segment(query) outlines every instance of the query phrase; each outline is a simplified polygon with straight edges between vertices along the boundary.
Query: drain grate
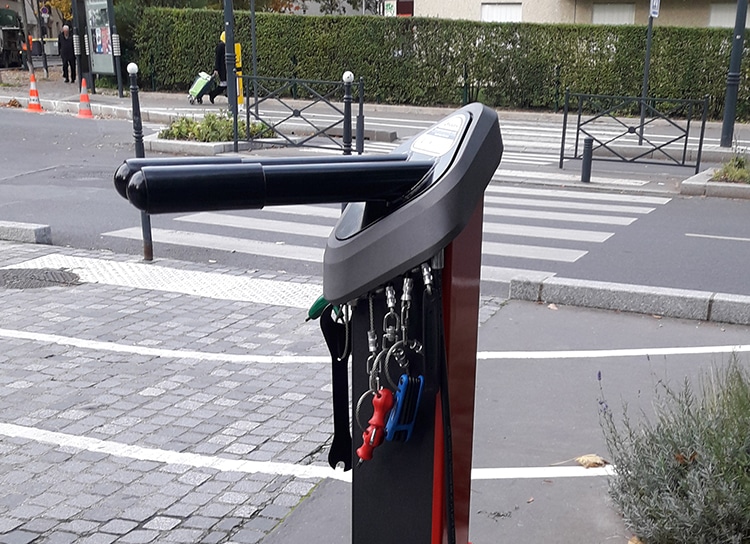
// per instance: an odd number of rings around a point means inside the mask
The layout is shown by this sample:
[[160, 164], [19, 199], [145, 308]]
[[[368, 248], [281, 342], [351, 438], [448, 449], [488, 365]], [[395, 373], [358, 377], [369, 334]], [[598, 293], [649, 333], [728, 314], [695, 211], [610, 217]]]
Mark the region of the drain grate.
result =
[[42, 269], [6, 269], [0, 270], [0, 287], [16, 289], [22, 289], [41, 288], [57, 286], [71, 286], [80, 285], [81, 283], [78, 275], [68, 271], [56, 269], [40, 268]]

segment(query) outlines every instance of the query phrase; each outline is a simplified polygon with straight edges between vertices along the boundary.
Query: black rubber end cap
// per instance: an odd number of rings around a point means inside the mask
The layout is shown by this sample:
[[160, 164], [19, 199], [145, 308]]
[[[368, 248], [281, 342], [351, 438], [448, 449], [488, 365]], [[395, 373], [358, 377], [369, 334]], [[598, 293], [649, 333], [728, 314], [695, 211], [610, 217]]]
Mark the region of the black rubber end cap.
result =
[[116, 171], [114, 175], [114, 184], [117, 191], [123, 198], [127, 199], [127, 187], [130, 179], [136, 170], [130, 168], [127, 162], [124, 162]]
[[142, 171], [136, 171], [131, 177], [126, 190], [127, 194], [127, 198], [133, 206], [143, 211], [148, 211], [148, 189], [146, 179]]

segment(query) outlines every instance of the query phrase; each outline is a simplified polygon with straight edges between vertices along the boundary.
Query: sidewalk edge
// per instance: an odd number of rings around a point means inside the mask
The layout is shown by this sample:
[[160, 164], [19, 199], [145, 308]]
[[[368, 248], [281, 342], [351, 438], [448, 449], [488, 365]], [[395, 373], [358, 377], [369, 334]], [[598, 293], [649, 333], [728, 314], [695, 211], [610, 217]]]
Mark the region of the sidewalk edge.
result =
[[539, 281], [520, 276], [510, 280], [509, 299], [558, 304], [634, 313], [649, 314], [677, 318], [745, 325], [750, 325], [750, 297], [746, 296], [693, 290], [656, 287], [555, 277]]

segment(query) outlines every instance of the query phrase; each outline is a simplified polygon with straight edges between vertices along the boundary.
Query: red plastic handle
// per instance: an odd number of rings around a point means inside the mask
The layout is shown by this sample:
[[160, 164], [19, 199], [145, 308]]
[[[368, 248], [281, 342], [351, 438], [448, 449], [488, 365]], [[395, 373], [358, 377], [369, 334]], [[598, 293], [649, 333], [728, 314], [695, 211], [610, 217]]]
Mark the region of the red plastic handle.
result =
[[363, 445], [356, 450], [358, 456], [361, 461], [371, 460], [373, 455], [373, 450], [384, 442], [385, 432], [385, 426], [388, 415], [394, 404], [393, 393], [388, 389], [383, 388], [374, 395], [372, 401], [374, 413], [368, 422], [370, 424], [363, 434]]

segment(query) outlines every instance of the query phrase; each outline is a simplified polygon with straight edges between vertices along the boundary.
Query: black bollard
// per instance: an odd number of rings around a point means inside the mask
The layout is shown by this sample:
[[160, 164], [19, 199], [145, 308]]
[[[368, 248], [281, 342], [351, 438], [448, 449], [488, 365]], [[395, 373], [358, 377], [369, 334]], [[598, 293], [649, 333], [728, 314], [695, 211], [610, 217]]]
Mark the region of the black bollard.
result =
[[362, 155], [364, 150], [364, 81], [363, 77], [359, 77], [358, 94], [358, 102], [359, 108], [356, 123], [356, 151], [358, 155]]
[[344, 108], [343, 131], [343, 155], [352, 155], [352, 122], [351, 118], [352, 108], [352, 95], [351, 93], [354, 76], [352, 72], [345, 71], [342, 78], [344, 83]]
[[581, 177], [581, 182], [586, 183], [590, 183], [591, 178], [591, 174], [593, 151], [593, 138], [588, 137], [584, 139], [584, 144], [582, 160]]
[[[130, 82], [130, 90], [132, 102], [132, 115], [136, 158], [141, 159], [145, 157], [145, 151], [143, 141], [142, 121], [141, 116], [138, 94], [138, 88], [137, 79], [138, 67], [135, 63], [131, 63], [127, 66]], [[141, 211], [141, 220], [143, 243], [143, 253], [145, 261], [153, 261], [153, 244], [151, 230], [150, 216], [145, 212]]]

